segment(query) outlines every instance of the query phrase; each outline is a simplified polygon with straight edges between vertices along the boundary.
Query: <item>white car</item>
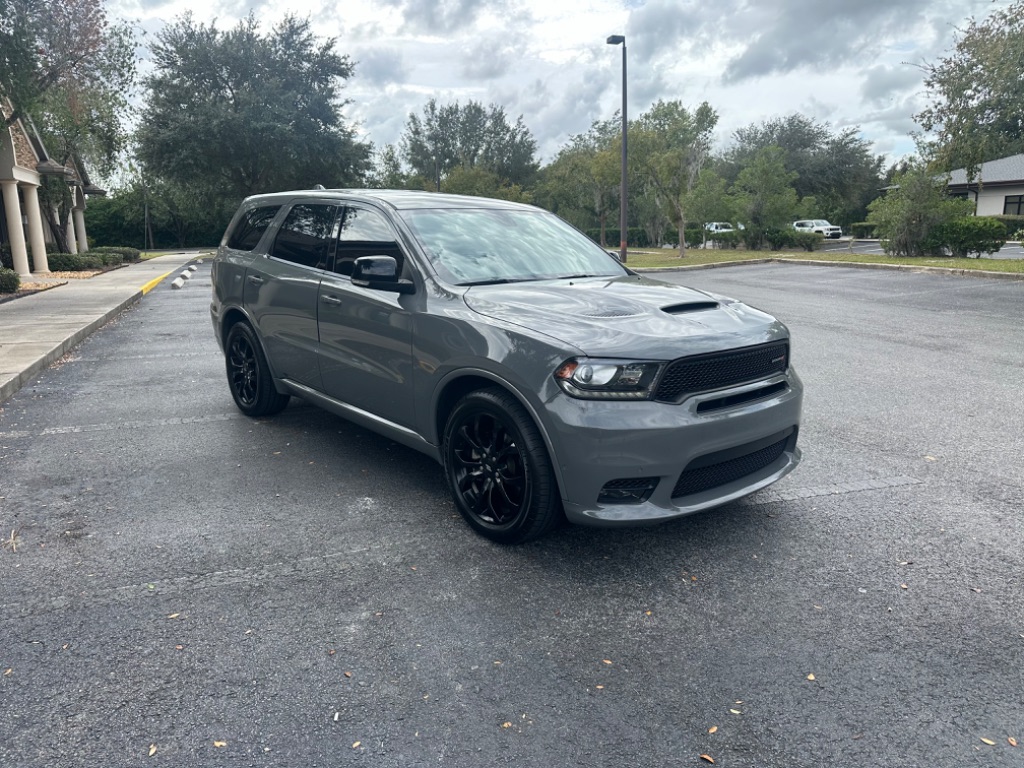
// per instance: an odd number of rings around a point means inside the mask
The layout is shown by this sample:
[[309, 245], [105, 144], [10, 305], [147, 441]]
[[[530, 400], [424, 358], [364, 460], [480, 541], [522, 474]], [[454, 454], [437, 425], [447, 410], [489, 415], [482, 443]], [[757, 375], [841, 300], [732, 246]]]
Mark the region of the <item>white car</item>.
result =
[[706, 229], [713, 234], [718, 233], [735, 231], [732, 224], [727, 222], [710, 222], [705, 225]]
[[836, 239], [842, 237], [842, 231], [839, 226], [831, 225], [828, 221], [819, 219], [813, 220], [802, 220], [794, 222], [792, 226], [798, 231], [805, 232], [816, 232], [822, 234], [825, 238]]

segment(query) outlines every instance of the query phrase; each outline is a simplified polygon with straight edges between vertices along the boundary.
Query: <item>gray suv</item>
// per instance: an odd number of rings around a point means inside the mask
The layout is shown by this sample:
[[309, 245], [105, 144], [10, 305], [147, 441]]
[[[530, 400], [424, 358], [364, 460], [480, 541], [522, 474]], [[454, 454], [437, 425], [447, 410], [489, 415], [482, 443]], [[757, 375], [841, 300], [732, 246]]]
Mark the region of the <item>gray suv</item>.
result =
[[278, 413], [294, 395], [434, 458], [441, 463], [456, 506], [473, 529], [499, 543], [517, 543], [538, 537], [562, 521], [605, 526], [659, 522], [726, 503], [773, 483], [797, 467], [802, 385], [790, 362], [790, 334], [781, 322], [738, 301], [639, 276], [553, 214], [525, 205], [488, 199], [406, 191], [309, 190], [246, 198], [230, 224], [213, 263], [212, 323], [225, 357], [229, 389], [240, 411], [256, 418]]

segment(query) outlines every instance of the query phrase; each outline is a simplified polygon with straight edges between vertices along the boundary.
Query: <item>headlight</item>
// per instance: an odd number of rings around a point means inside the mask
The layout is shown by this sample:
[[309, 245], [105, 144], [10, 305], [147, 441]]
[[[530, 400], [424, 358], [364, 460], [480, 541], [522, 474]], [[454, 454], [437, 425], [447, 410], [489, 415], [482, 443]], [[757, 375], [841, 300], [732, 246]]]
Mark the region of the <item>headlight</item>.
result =
[[590, 399], [643, 400], [650, 398], [652, 387], [663, 364], [654, 362], [579, 358], [574, 358], [562, 364], [554, 373], [555, 378], [563, 390], [572, 397]]

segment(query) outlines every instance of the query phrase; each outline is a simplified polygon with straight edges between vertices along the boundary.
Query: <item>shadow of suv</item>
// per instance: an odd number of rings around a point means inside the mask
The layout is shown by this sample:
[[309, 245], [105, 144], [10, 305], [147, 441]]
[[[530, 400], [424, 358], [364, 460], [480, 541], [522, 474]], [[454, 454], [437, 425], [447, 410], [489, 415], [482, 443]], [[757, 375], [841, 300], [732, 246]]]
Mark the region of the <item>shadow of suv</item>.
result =
[[227, 229], [213, 264], [212, 323], [225, 356], [228, 385], [238, 407], [251, 417], [272, 415], [296, 395], [440, 461], [456, 506], [474, 530], [498, 542], [517, 543], [543, 535], [565, 516], [572, 522], [610, 526], [658, 522], [720, 505], [773, 483], [795, 468], [803, 386], [790, 364], [789, 333], [781, 322], [740, 302], [637, 275], [561, 219], [538, 208], [496, 200], [404, 191], [312, 190], [254, 196], [244, 201]]

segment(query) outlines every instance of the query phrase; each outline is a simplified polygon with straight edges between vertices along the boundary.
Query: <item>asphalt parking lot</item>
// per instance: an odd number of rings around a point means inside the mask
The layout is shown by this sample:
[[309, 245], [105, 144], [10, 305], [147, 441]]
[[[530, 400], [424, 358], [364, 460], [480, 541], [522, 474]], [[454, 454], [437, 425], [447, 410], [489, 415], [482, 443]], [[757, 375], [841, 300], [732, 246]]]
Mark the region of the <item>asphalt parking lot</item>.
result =
[[[846, 237], [836, 240], [825, 240], [818, 250], [822, 252], [847, 252], [878, 255], [883, 255], [885, 251], [877, 240], [859, 240]], [[986, 258], [1004, 259], [1024, 259], [1024, 247], [1020, 242], [1008, 243], [997, 253], [990, 255], [986, 255]]]
[[454, 511], [436, 464], [416, 453], [296, 401], [275, 419], [249, 421], [234, 409], [208, 319], [208, 265], [180, 292], [162, 286], [15, 395], [0, 414], [0, 766], [699, 766], [788, 766], [1022, 766], [1024, 743], [1024, 461], [1024, 282], [775, 263], [660, 276], [743, 299], [786, 320], [794, 334], [793, 360], [806, 385], [802, 467], [772, 488], [717, 510], [654, 528], [614, 531], [568, 528], [522, 548], [501, 548], [473, 535]]

